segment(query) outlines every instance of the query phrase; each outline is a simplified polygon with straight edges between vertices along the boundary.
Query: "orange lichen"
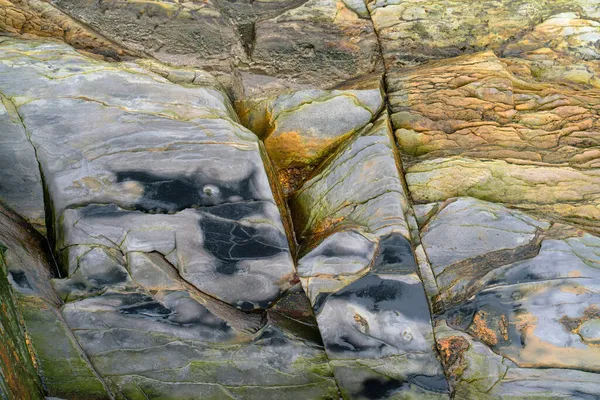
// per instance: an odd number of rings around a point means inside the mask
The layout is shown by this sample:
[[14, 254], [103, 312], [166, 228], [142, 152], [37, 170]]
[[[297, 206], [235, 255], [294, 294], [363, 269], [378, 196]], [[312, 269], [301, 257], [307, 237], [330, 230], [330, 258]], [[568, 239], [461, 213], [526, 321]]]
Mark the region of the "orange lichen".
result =
[[450, 367], [456, 363], [456, 361], [462, 360], [463, 353], [468, 349], [469, 345], [468, 341], [464, 338], [459, 336], [450, 336], [450, 337], [439, 339], [437, 342], [437, 347], [440, 354], [443, 362], [446, 367]]
[[311, 231], [311, 236], [316, 237], [322, 237], [327, 235], [337, 226], [344, 220], [344, 217], [339, 217], [335, 218], [331, 217], [326, 217], [328, 218], [323, 219], [320, 224], [316, 225]]
[[280, 168], [287, 168], [293, 166], [297, 166], [315, 164], [323, 158], [338, 141], [335, 139], [328, 139], [315, 137], [311, 137], [301, 132], [293, 131], [273, 134], [264, 141], [268, 152], [275, 165]]
[[523, 367], [551, 367], [553, 368], [576, 367], [588, 369], [595, 371], [600, 371], [600, 347], [596, 347], [578, 348], [569, 346], [563, 347], [544, 341], [534, 334], [535, 326], [530, 326], [522, 331], [523, 342], [524, 344], [520, 350], [517, 358], [508, 356], [514, 362]]
[[486, 344], [493, 346], [498, 343], [498, 339], [495, 331], [489, 328], [487, 324], [487, 319], [489, 314], [486, 311], [480, 310], [474, 315], [473, 322], [469, 328], [469, 332]]
[[592, 304], [585, 309], [582, 316], [573, 318], [567, 316], [563, 316], [559, 321], [567, 330], [573, 333], [577, 333], [581, 325], [585, 322], [591, 319], [595, 319], [600, 318], [600, 310], [597, 306]]
[[505, 341], [508, 341], [509, 337], [508, 336], [508, 322], [507, 318], [503, 315], [501, 315], [499, 326], [499, 329], [501, 334]]
[[368, 333], [369, 329], [369, 325], [367, 320], [359, 314], [357, 313], [356, 312], [353, 318], [355, 322], [359, 325], [359, 330], [364, 333]]
[[292, 168], [282, 169], [278, 171], [278, 179], [281, 185], [283, 193], [286, 197], [288, 196], [301, 186], [301, 185], [310, 175], [313, 170], [313, 167], [307, 167], [303, 168]]

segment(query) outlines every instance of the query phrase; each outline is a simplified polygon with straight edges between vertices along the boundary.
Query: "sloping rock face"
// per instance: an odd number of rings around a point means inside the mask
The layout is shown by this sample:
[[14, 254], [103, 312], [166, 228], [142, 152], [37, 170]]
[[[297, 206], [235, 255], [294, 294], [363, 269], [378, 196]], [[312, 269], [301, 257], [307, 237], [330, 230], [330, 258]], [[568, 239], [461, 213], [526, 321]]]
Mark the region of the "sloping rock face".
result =
[[600, 4], [595, 1], [442, 1], [424, 0], [144, 1], [0, 0], [0, 194], [0, 399], [364, 399], [597, 399], [600, 392], [600, 121], [598, 114], [600, 94]]

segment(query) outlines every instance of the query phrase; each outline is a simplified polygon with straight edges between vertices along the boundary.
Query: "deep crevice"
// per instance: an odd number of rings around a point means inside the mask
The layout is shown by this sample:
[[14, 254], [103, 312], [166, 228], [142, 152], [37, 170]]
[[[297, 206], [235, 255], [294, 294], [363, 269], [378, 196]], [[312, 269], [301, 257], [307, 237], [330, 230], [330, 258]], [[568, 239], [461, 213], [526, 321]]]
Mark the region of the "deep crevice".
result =
[[[414, 203], [412, 196], [407, 184], [403, 168], [403, 162], [399, 146], [395, 138], [394, 129], [391, 118], [391, 105], [389, 104], [387, 79], [388, 69], [384, 58], [382, 42], [372, 17], [371, 10], [365, 0], [365, 5], [374, 28], [374, 32], [377, 38], [380, 55], [384, 68], [382, 83], [383, 91], [385, 95], [384, 99], [386, 111], [388, 115], [388, 125], [389, 123], [388, 135], [396, 163], [399, 178], [401, 182], [405, 195], [410, 206], [411, 215], [404, 215], [409, 227], [415, 260], [417, 267], [419, 264], [414, 246], [415, 243], [421, 243], [420, 234], [413, 207]], [[442, 360], [443, 358], [439, 348], [434, 322], [434, 306], [425, 288], [424, 278], [418, 266], [416, 270], [420, 280], [422, 288], [425, 293], [430, 313], [430, 322], [434, 343], [433, 350], [439, 362], [445, 377], [446, 383], [449, 390], [450, 397], [454, 399], [454, 389], [450, 384], [450, 374]], [[409, 222], [409, 218], [413, 218], [416, 230], [411, 229]], [[422, 249], [425, 254], [425, 248]], [[428, 260], [425, 260], [428, 266]]]

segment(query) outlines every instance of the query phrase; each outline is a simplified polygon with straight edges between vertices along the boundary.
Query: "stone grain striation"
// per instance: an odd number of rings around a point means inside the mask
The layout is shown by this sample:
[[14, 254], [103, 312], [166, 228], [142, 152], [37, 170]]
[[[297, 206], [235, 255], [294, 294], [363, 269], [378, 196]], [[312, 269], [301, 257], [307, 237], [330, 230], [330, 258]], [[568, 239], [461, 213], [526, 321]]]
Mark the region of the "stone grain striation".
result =
[[600, 358], [600, 246], [599, 81], [600, 3], [595, 0], [364, 0], [189, 0], [0, 0], [0, 166], [5, 173], [0, 185], [1, 302], [0, 398], [125, 399], [439, 399], [597, 399]]

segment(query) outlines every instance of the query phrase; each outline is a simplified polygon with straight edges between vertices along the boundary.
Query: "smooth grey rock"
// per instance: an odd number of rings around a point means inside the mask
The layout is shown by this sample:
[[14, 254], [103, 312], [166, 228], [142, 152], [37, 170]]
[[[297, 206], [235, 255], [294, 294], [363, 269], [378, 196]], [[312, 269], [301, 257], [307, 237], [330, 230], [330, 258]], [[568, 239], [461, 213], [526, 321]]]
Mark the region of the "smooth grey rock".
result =
[[434, 341], [429, 307], [423, 284], [417, 274], [417, 266], [409, 236], [407, 217], [410, 207], [400, 180], [385, 112], [372, 127], [353, 138], [318, 169], [318, 173], [300, 187], [290, 201], [298, 236], [304, 244], [303, 254], [298, 263], [298, 273], [314, 309], [325, 347], [343, 396], [356, 399], [401, 398], [405, 396], [448, 397], [448, 386], [440, 365], [433, 351]]
[[[423, 246], [428, 256], [438, 254], [443, 247], [460, 254], [482, 253], [488, 242], [488, 254], [449, 266], [445, 271], [436, 277], [439, 289], [436, 337], [446, 359], [448, 371], [464, 371], [454, 378], [457, 396], [475, 396], [471, 391], [486, 393], [493, 387], [492, 394], [508, 398], [517, 397], [517, 386], [530, 396], [555, 393], [555, 383], [534, 368], [563, 368], [598, 372], [600, 353], [592, 341], [586, 341], [586, 330], [600, 315], [598, 290], [600, 283], [600, 273], [597, 267], [600, 257], [596, 250], [600, 244], [599, 238], [566, 226], [553, 226], [519, 212], [485, 202], [466, 198], [452, 200], [424, 227]], [[489, 240], [489, 232], [501, 231], [500, 235], [518, 244], [525, 233], [535, 231], [540, 243], [525, 252], [507, 253], [494, 250], [495, 242]], [[496, 370], [494, 358], [484, 354], [475, 355], [473, 345], [476, 340], [505, 360], [510, 372], [503, 378], [503, 372], [485, 378], [477, 371]], [[473, 239], [460, 243], [444, 235], [449, 229], [444, 221], [456, 224]], [[571, 391], [572, 386], [566, 385], [564, 391], [557, 391], [557, 398], [583, 395], [594, 391], [594, 386], [582, 383], [581, 393]], [[535, 376], [540, 376], [535, 378], [519, 378], [520, 374]], [[484, 246], [473, 246], [481, 239]], [[498, 246], [505, 246], [506, 242], [500, 241]], [[448, 329], [443, 328], [442, 322], [448, 324]], [[454, 247], [445, 247], [448, 242]]]
[[421, 235], [423, 244], [426, 248], [428, 257], [437, 276], [443, 273], [447, 267], [459, 262], [483, 256], [496, 251], [513, 249], [526, 245], [534, 240], [537, 229], [548, 227], [547, 223], [537, 221], [520, 212], [509, 211], [504, 207], [470, 198], [461, 198], [455, 201], [447, 203], [432, 219], [427, 225]]
[[587, 343], [599, 345], [600, 341], [600, 318], [590, 320], [586, 321], [579, 327], [578, 333], [583, 339]]
[[[64, 45], [5, 41], [0, 47], [1, 69], [0, 88], [12, 96], [35, 145], [48, 188], [59, 250], [77, 251], [73, 245], [99, 244], [124, 254], [131, 251], [158, 252], [170, 259], [185, 279], [216, 297], [244, 308], [264, 307], [289, 286], [285, 283], [293, 278], [293, 266], [280, 216], [265, 172], [256, 137], [238, 124], [224, 95], [212, 88], [178, 86], [130, 64], [116, 66], [87, 59]], [[89, 280], [99, 280], [86, 273], [85, 268], [76, 273], [86, 275], [86, 289], [102, 290], [103, 285], [90, 284]], [[74, 238], [72, 232], [75, 225], [83, 227], [90, 237]], [[66, 255], [68, 274], [76, 274], [75, 258]], [[174, 233], [180, 228], [187, 231], [184, 240], [176, 246]], [[191, 211], [203, 207], [208, 211]], [[170, 215], [186, 211], [182, 216]]]
[[492, 396], [496, 396], [511, 399], [518, 399], [526, 397], [533, 398], [537, 397], [546, 398], [588, 400], [596, 399], [600, 389], [600, 385], [598, 382], [598, 375], [594, 373], [565, 369], [516, 369], [510, 368], [503, 380], [498, 383], [489, 393]]
[[300, 276], [316, 276], [322, 274], [344, 275], [345, 274], [356, 274], [368, 268], [374, 258], [376, 249], [376, 243], [366, 237], [355, 231], [335, 232], [326, 238], [313, 250], [299, 261], [297, 270]]
[[20, 117], [11, 100], [0, 93], [0, 98], [3, 104], [0, 108], [0, 158], [0, 169], [3, 175], [0, 185], [0, 199], [19, 214], [25, 218], [41, 232], [45, 232], [45, 214], [43, 194], [43, 186], [34, 148], [28, 140], [28, 134], [23, 127]]
[[[57, 365], [73, 361], [73, 369], [60, 369], [63, 388], [52, 393], [69, 398], [110, 398], [111, 394], [99, 395], [93, 379], [101, 379], [116, 398], [152, 396], [182, 398], [193, 396], [276, 398], [275, 388], [288, 389], [300, 398], [336, 397], [338, 391], [319, 336], [308, 336], [293, 323], [286, 324], [283, 310], [280, 319], [270, 319], [264, 309], [279, 300], [296, 283], [288, 241], [262, 161], [259, 143], [254, 134], [239, 125], [226, 96], [212, 88], [178, 86], [133, 64], [110, 64], [88, 59], [64, 45], [41, 42], [22, 42], [10, 39], [0, 42], [0, 90], [9, 92], [37, 149], [48, 192], [56, 249], [63, 268], [63, 277], [52, 279], [53, 286], [66, 302], [53, 319], [29, 306], [36, 342]], [[56, 338], [56, 349], [48, 351], [46, 338], [38, 329], [44, 321]], [[98, 375], [89, 374], [89, 365], [75, 358], [88, 356]], [[85, 354], [72, 350], [80, 345]], [[47, 288], [52, 276], [44, 276]]]

